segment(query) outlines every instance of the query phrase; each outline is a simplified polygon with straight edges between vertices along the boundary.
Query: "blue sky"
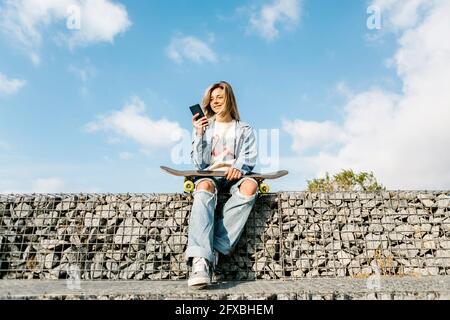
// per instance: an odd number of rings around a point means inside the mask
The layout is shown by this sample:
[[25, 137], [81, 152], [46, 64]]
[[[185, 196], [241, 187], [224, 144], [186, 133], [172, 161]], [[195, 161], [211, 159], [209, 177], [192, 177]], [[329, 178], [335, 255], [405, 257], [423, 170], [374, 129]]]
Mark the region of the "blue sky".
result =
[[[260, 165], [254, 170], [288, 169], [292, 174], [273, 183], [272, 190], [303, 190], [308, 179], [345, 168], [371, 171], [390, 189], [445, 189], [450, 187], [450, 173], [447, 177], [450, 154], [441, 147], [449, 142], [450, 133], [444, 124], [450, 119], [444, 90], [428, 89], [432, 79], [448, 79], [448, 47], [441, 47], [433, 41], [421, 47], [411, 45], [407, 39], [424, 37], [437, 26], [447, 33], [448, 27], [439, 25], [438, 13], [450, 18], [447, 1], [438, 1], [432, 6], [421, 0], [409, 7], [398, 1], [311, 0], [187, 1], [126, 1], [94, 0], [90, 4], [80, 0], [11, 2], [0, 0], [0, 188], [1, 192], [181, 192], [182, 180], [161, 173], [159, 165], [167, 165], [187, 169], [191, 165], [174, 163], [171, 153], [181, 140], [175, 140], [192, 129], [188, 106], [199, 102], [207, 85], [223, 79], [233, 84], [242, 119], [257, 129], [279, 129], [279, 152], [275, 166]], [[381, 12], [381, 29], [369, 30], [367, 7], [374, 4]], [[70, 5], [80, 9], [80, 29], [68, 29], [67, 21], [76, 16], [66, 10]], [[438, 49], [445, 55], [432, 61], [409, 58], [432, 53]], [[423, 119], [420, 136], [413, 127]], [[416, 83], [421, 71], [428, 76], [421, 83]], [[429, 113], [440, 114], [434, 119]]]

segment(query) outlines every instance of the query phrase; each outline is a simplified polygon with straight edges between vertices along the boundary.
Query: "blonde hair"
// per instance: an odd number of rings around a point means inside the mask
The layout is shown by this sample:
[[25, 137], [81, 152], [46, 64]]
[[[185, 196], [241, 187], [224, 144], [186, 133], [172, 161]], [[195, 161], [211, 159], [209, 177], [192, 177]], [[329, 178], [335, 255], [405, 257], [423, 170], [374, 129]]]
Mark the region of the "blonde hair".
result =
[[205, 114], [207, 118], [211, 117], [215, 114], [210, 105], [211, 98], [211, 94], [215, 89], [220, 88], [224, 90], [225, 106], [224, 111], [228, 114], [230, 114], [231, 118], [237, 121], [240, 121], [240, 117], [235, 97], [233, 90], [230, 84], [224, 81], [222, 81], [213, 84], [207, 88], [203, 97], [202, 104], [205, 111]]

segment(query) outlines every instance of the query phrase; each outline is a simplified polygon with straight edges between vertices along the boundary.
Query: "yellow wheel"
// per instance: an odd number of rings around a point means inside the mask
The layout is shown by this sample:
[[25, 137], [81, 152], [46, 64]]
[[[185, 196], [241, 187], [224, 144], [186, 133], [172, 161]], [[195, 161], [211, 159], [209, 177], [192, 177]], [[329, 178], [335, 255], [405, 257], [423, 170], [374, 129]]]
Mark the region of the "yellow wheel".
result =
[[194, 191], [195, 186], [193, 182], [189, 180], [186, 180], [184, 183], [184, 190], [185, 192], [190, 193]]
[[259, 189], [261, 193], [268, 193], [270, 189], [268, 184], [264, 183], [262, 183], [259, 185]]

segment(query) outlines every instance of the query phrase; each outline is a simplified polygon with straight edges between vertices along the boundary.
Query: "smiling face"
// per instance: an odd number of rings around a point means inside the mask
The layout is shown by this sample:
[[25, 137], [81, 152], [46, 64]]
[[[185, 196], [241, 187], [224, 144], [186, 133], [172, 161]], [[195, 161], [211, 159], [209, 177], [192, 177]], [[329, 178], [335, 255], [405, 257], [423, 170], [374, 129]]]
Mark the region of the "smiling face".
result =
[[205, 115], [209, 118], [215, 115], [219, 117], [222, 120], [233, 119], [239, 121], [240, 119], [239, 113], [237, 107], [236, 101], [231, 85], [224, 81], [222, 81], [212, 85], [207, 88], [203, 97], [202, 104], [205, 111]]
[[210, 103], [211, 108], [215, 114], [218, 114], [224, 111], [225, 105], [225, 94], [223, 89], [219, 87], [218, 87], [211, 92]]

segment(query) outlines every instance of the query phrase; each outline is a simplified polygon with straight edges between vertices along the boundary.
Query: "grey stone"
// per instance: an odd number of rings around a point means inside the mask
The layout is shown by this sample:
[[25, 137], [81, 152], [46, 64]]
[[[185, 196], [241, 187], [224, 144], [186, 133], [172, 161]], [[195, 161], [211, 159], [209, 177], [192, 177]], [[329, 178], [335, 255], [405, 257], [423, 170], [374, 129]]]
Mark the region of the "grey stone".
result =
[[338, 256], [339, 261], [343, 266], [347, 266], [352, 260], [352, 255], [348, 253], [343, 250], [342, 250], [337, 253], [337, 258]]
[[[425, 235], [422, 240], [423, 240], [422, 246], [419, 248], [432, 249], [436, 249], [436, 245], [435, 238], [431, 235], [427, 234], [429, 235]], [[450, 241], [449, 242], [450, 244]]]
[[40, 244], [40, 250], [52, 250], [58, 247], [69, 244], [69, 242], [63, 240], [53, 239], [41, 239]]
[[300, 236], [304, 230], [303, 226], [299, 224], [296, 224], [292, 232], [294, 232], [292, 233], [298, 236]]
[[122, 260], [123, 259], [124, 253], [122, 251], [114, 250], [108, 250], [105, 254], [106, 257], [113, 260], [118, 262]]
[[162, 243], [166, 243], [167, 242], [169, 238], [172, 233], [171, 229], [167, 228], [165, 228], [161, 230], [160, 235], [161, 241]]
[[420, 200], [422, 204], [426, 207], [431, 208], [431, 207], [435, 207], [438, 205], [435, 202], [430, 199], [426, 198], [421, 198]]
[[368, 231], [371, 233], [380, 233], [384, 231], [384, 228], [381, 221], [382, 220], [374, 219], [370, 224], [368, 228]]
[[279, 226], [273, 225], [275, 226], [269, 226], [266, 231], [265, 234], [266, 234], [268, 238], [279, 238], [280, 236], [280, 231]]
[[133, 215], [132, 211], [128, 204], [124, 202], [120, 202], [117, 207], [118, 207], [119, 215], [120, 219], [121, 218], [127, 219], [132, 217]]
[[44, 256], [44, 262], [43, 260], [44, 268], [49, 269], [51, 269], [58, 264], [58, 260], [59, 260], [55, 253], [49, 253]]
[[435, 238], [439, 237], [440, 231], [440, 226], [438, 225], [436, 225], [431, 228], [431, 233]]
[[253, 263], [252, 270], [256, 272], [261, 272], [265, 270], [266, 270], [267, 264], [267, 258], [265, 257], [261, 257], [263, 258], [259, 258], [254, 264]]
[[68, 211], [73, 209], [77, 207], [77, 197], [73, 196], [72, 197], [64, 199], [57, 205], [55, 210], [60, 212], [63, 211]]
[[450, 197], [445, 195], [441, 195], [437, 197], [437, 201], [436, 203], [439, 208], [449, 208], [450, 206]]
[[339, 241], [333, 241], [326, 246], [325, 249], [328, 252], [333, 252], [337, 250], [341, 250], [342, 248], [342, 242], [338, 240]]
[[182, 225], [188, 222], [186, 220], [188, 213], [189, 215], [189, 211], [185, 210], [177, 210], [176, 212], [175, 210], [175, 215], [174, 215], [177, 225]]
[[343, 226], [341, 231], [340, 234], [342, 240], [345, 241], [354, 241], [356, 237], [355, 236], [359, 229], [357, 226], [350, 224]]
[[406, 237], [402, 234], [397, 232], [392, 232], [388, 233], [388, 238], [393, 241], [401, 241]]
[[436, 264], [440, 265], [441, 267], [446, 268], [450, 267], [450, 251], [441, 249], [440, 250], [436, 250], [435, 255], [435, 260]]
[[285, 231], [291, 230], [292, 229], [297, 226], [298, 226], [298, 222], [294, 220], [292, 221], [284, 222], [282, 226], [282, 230]]
[[313, 204], [313, 210], [317, 213], [322, 214], [328, 210], [328, 204], [323, 200], [318, 200], [320, 201], [315, 201]]
[[277, 263], [269, 263], [269, 270], [273, 272], [271, 272], [273, 278], [276, 279], [281, 278], [283, 275], [283, 269], [281, 265]]
[[143, 198], [140, 196], [132, 196], [126, 201], [133, 212], [141, 211], [143, 207]]
[[94, 279], [98, 279], [102, 277], [104, 269], [103, 268], [103, 264], [99, 262], [94, 262], [96, 263], [91, 264], [91, 278]]
[[176, 220], [172, 217], [169, 217], [164, 224], [165, 229], [166, 228], [168, 228], [173, 232], [175, 232], [178, 228], [179, 225]]
[[381, 223], [385, 231], [390, 231], [394, 230], [395, 226], [395, 221], [391, 216], [387, 215], [386, 215], [381, 218]]
[[[447, 240], [441, 239], [438, 240], [439, 245], [442, 249], [449, 250], [450, 250], [450, 240], [446, 239]], [[434, 239], [434, 237], [430, 236], [430, 239]]]
[[155, 251], [159, 250], [160, 245], [158, 243], [155, 239], [148, 239], [146, 243], [146, 253], [151, 254], [149, 253], [157, 252]]
[[278, 246], [278, 241], [270, 239], [266, 241], [265, 246], [266, 253], [267, 253], [269, 257], [273, 257], [277, 254], [279, 245]]
[[90, 212], [87, 212], [84, 219], [84, 226], [88, 228], [95, 228], [100, 226], [101, 224], [101, 218], [98, 216]]
[[407, 220], [407, 222], [411, 225], [416, 225], [420, 224], [421, 220], [420, 222], [420, 217], [418, 215], [414, 214], [414, 215], [409, 216]]
[[100, 205], [95, 208], [95, 215], [103, 219], [109, 219], [113, 218], [117, 216], [117, 214], [115, 210], [115, 205], [114, 205], [111, 203], [104, 205]]
[[114, 274], [117, 274], [119, 271], [119, 264], [116, 262], [111, 260], [107, 260], [105, 264], [107, 270]]
[[388, 244], [387, 243], [388, 239], [387, 239], [386, 235], [382, 234], [383, 235], [376, 235], [369, 233], [369, 234], [365, 236], [366, 246], [367, 250], [375, 250], [379, 248], [386, 249], [387, 249]]
[[25, 218], [29, 216], [33, 213], [33, 209], [32, 208], [29, 204], [25, 203], [20, 203], [16, 206], [11, 208], [11, 213], [13, 217], [20, 218]]
[[173, 235], [169, 237], [168, 241], [167, 241], [169, 246], [173, 253], [178, 254], [183, 253], [188, 240], [187, 237], [181, 234], [173, 234]]
[[396, 226], [394, 229], [395, 231], [404, 235], [405, 236], [412, 236], [414, 233], [414, 227], [408, 224], [401, 224], [403, 225]]
[[296, 262], [296, 267], [300, 269], [302, 272], [302, 276], [303, 274], [303, 272], [311, 269], [311, 263], [309, 258], [307, 257], [309, 256], [300, 256], [300, 257]]
[[129, 266], [124, 269], [120, 271], [119, 276], [120, 279], [124, 279], [125, 280], [133, 278], [136, 274], [142, 271], [143, 263], [139, 261], [132, 262]]
[[408, 244], [403, 243], [395, 247], [394, 245], [391, 250], [401, 256], [409, 258], [413, 258], [417, 256], [419, 252], [419, 251], [416, 246]]
[[156, 216], [156, 205], [155, 203], [151, 203], [150, 205], [144, 207], [141, 212], [141, 218], [146, 219], [154, 219]]
[[131, 244], [137, 243], [138, 239], [147, 235], [147, 229], [142, 226], [134, 217], [127, 218], [120, 224], [114, 237], [114, 244], [128, 244], [133, 243]]

